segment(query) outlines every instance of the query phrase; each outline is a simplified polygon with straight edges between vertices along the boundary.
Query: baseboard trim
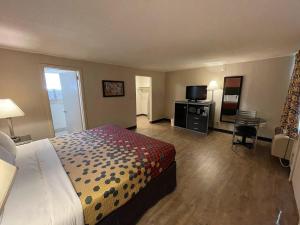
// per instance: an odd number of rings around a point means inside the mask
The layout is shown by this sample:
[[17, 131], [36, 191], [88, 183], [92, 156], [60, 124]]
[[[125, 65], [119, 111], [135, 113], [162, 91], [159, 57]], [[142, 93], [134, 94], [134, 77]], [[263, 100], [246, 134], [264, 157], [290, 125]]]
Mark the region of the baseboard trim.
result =
[[[232, 131], [218, 128], [213, 128], [214, 131], [225, 133], [229, 134], [233, 134], [233, 133]], [[272, 142], [272, 139], [270, 138], [259, 136], [258, 135], [257, 139], [260, 140], [268, 142]]]
[[152, 123], [166, 122], [171, 122], [171, 120], [167, 118], [162, 118], [160, 119], [159, 119], [151, 121], [149, 122], [151, 123], [154, 124]]
[[128, 127], [125, 129], [132, 130], [133, 130], [137, 128], [136, 124], [135, 126]]
[[[156, 120], [150, 121], [151, 124], [163, 122], [169, 122], [170, 124], [171, 120], [167, 118], [160, 118], [162, 119], [158, 119]], [[209, 128], [215, 131], [225, 133], [230, 134], [234, 133], [232, 131], [218, 128]], [[267, 137], [258, 136], [257, 139], [263, 141], [272, 143], [272, 139]], [[135, 126], [129, 127], [126, 129], [133, 130], [131, 129], [135, 129], [137, 128], [136, 124]]]

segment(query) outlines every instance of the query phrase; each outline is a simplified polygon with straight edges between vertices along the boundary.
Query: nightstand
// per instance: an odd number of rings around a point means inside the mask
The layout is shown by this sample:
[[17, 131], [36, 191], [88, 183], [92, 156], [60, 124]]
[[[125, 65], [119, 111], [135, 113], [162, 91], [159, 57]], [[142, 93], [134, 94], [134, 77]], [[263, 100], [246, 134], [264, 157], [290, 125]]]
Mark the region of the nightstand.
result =
[[23, 135], [25, 136], [20, 136], [16, 138], [18, 139], [13, 139], [16, 145], [17, 146], [27, 144], [31, 142], [32, 142], [32, 140], [31, 135]]

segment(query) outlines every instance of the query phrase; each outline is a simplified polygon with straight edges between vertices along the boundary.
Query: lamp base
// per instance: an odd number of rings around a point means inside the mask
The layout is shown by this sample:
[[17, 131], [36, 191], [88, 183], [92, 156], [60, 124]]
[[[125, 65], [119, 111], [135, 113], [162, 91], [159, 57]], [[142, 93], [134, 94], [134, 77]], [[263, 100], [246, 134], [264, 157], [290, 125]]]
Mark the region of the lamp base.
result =
[[13, 125], [12, 118], [7, 118], [7, 120], [9, 128], [11, 138], [13, 139], [15, 136]]

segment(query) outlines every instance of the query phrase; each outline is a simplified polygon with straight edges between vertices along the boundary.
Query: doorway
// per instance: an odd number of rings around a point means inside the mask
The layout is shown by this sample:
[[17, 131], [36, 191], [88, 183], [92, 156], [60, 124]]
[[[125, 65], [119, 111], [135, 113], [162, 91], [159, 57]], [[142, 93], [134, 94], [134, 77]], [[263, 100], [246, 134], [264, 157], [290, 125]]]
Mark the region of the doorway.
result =
[[147, 125], [151, 120], [152, 122], [152, 78], [147, 76], [138, 76], [138, 74], [135, 78], [136, 88], [136, 106], [137, 126], [140, 128]]
[[81, 92], [80, 75], [79, 71], [67, 70], [49, 67], [44, 67], [44, 74], [50, 107], [51, 114], [52, 118], [53, 129], [56, 137], [58, 136], [70, 133], [81, 131], [85, 128], [83, 108]]

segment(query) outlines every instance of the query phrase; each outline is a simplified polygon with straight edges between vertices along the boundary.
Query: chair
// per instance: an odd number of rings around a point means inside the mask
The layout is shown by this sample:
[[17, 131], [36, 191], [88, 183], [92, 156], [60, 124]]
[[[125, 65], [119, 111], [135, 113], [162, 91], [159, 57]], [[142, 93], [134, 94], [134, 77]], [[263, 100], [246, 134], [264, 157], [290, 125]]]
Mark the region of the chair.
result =
[[[249, 148], [255, 147], [257, 142], [257, 135], [259, 124], [258, 118], [257, 120], [256, 117], [256, 111], [238, 111], [237, 114], [234, 124], [233, 134], [232, 145], [235, 145], [240, 144], [245, 146]], [[235, 141], [237, 135], [242, 137], [242, 141]], [[247, 138], [251, 138], [252, 139], [252, 143], [247, 143]]]
[[292, 156], [292, 152], [293, 146], [296, 141], [296, 140], [288, 136], [281, 127], [276, 127], [275, 130], [275, 134], [272, 140], [271, 154], [281, 159], [290, 160]]
[[243, 116], [252, 118], [256, 118], [257, 112], [256, 111], [252, 111], [238, 110], [237, 113], [238, 116]]

